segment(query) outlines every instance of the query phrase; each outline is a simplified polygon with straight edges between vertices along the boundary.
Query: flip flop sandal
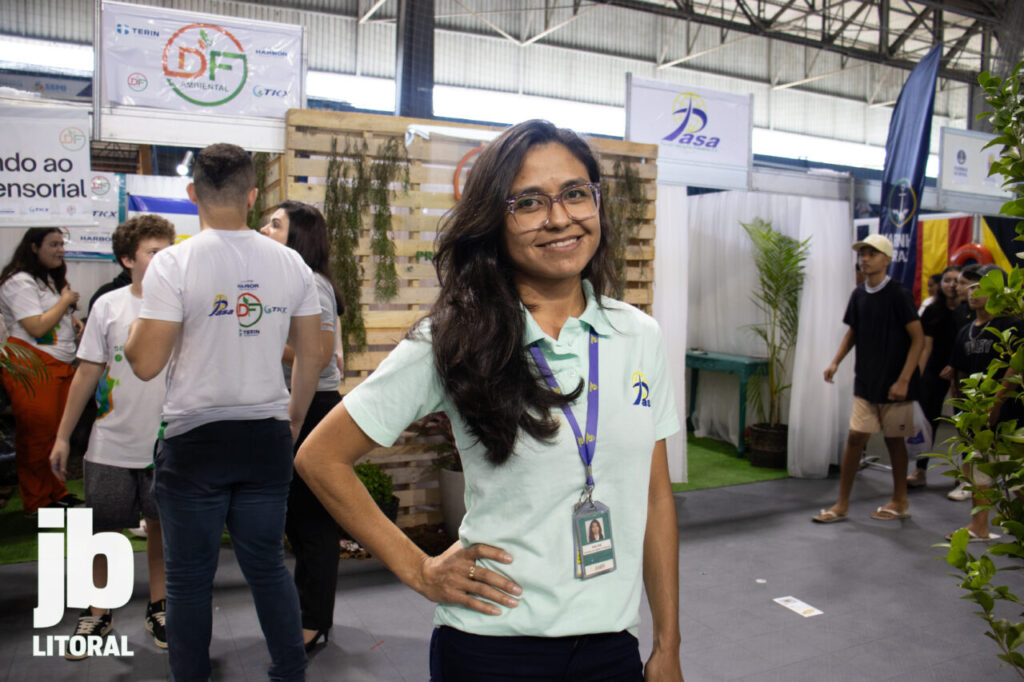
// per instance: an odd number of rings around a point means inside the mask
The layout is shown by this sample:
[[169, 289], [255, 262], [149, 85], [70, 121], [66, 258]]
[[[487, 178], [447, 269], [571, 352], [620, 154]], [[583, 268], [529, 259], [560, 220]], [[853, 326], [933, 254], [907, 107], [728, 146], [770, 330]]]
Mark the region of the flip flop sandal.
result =
[[900, 511], [885, 507], [878, 507], [875, 511], [870, 514], [871, 518], [878, 520], [882, 520], [886, 521], [907, 519], [911, 518], [911, 514], [907, 511]]
[[812, 521], [818, 523], [827, 524], [840, 522], [848, 520], [848, 514], [842, 514], [826, 509], [821, 509], [818, 514], [812, 517]]
[[[1000, 534], [991, 533], [987, 536], [983, 537], [976, 534], [968, 528], [965, 528], [969, 535], [968, 543], [981, 542], [988, 542], [1001, 539]], [[945, 536], [945, 541], [952, 541], [953, 535], [956, 531], [954, 531]]]

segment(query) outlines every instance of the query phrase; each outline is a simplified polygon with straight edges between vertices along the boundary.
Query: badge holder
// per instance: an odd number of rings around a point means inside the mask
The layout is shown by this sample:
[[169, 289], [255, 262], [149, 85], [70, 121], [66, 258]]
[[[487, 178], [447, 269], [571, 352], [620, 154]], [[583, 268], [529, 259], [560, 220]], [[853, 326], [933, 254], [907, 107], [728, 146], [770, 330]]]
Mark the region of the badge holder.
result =
[[613, 532], [609, 508], [600, 502], [592, 500], [588, 491], [580, 502], [575, 505], [572, 518], [575, 562], [575, 577], [584, 580], [614, 571], [616, 567], [613, 540]]

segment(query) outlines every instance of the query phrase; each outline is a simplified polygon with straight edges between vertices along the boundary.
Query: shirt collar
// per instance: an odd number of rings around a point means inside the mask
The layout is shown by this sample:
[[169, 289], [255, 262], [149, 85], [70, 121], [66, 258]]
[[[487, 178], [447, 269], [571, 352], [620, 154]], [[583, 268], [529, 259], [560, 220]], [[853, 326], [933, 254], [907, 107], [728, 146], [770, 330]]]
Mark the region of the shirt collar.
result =
[[[587, 280], [583, 280], [582, 284], [587, 303], [586, 308], [578, 319], [589, 326], [600, 336], [612, 334], [613, 328], [607, 317], [607, 310], [599, 306], [592, 284]], [[546, 337], [544, 333], [524, 305], [521, 302], [521, 308], [526, 320], [526, 328], [524, 334], [524, 342], [526, 346]]]

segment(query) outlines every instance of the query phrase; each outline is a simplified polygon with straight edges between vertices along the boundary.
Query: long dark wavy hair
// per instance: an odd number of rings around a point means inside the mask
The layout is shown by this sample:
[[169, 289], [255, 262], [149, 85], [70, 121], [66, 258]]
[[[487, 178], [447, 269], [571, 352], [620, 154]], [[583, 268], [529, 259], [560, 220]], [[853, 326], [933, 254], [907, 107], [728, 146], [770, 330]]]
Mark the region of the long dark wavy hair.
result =
[[929, 305], [929, 307], [938, 305], [940, 310], [944, 311], [949, 309], [947, 297], [941, 286], [941, 281], [945, 274], [949, 272], [961, 272], [963, 268], [958, 265], [948, 265], [939, 275], [939, 285], [933, 300]]
[[[520, 429], [538, 440], [549, 441], [558, 431], [558, 423], [550, 411], [572, 402], [582, 390], [582, 383], [570, 394], [556, 394], [545, 385], [523, 340], [526, 325], [505, 240], [508, 198], [515, 178], [529, 149], [549, 142], [563, 145], [585, 166], [591, 183], [600, 184], [599, 164], [586, 142], [571, 130], [558, 128], [546, 121], [532, 119], [509, 128], [481, 152], [471, 171], [461, 199], [441, 222], [434, 258], [441, 290], [430, 316], [435, 364], [447, 393], [474, 437], [486, 448], [488, 462], [499, 466], [512, 455]], [[597, 299], [617, 281], [608, 241], [609, 224], [602, 202], [599, 213], [601, 233], [596, 252], [581, 274], [593, 285]]]
[[[0, 286], [18, 272], [26, 272], [59, 295], [67, 283], [66, 275], [67, 267], [64, 261], [56, 268], [48, 269], [41, 263], [32, 247], [40, 248], [45, 238], [49, 235], [55, 233], [60, 234], [60, 229], [53, 227], [33, 227], [26, 231], [8, 263], [0, 273]], [[75, 310], [77, 306], [71, 306], [70, 310]]]
[[330, 273], [329, 260], [329, 243], [325, 219], [320, 211], [314, 206], [298, 201], [287, 200], [278, 204], [277, 208], [285, 211], [289, 221], [286, 245], [298, 252], [305, 262], [314, 272], [323, 276], [330, 283], [333, 290], [339, 315], [344, 314], [344, 305], [339, 290]]

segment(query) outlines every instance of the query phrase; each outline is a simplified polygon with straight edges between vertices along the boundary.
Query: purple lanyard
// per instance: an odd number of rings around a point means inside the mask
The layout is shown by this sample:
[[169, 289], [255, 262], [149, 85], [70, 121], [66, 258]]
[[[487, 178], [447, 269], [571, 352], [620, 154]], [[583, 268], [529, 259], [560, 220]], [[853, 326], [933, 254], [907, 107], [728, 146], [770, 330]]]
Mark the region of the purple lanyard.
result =
[[[589, 490], [593, 488], [594, 482], [591, 465], [596, 447], [596, 433], [598, 418], [598, 337], [592, 328], [589, 334], [589, 382], [587, 394], [587, 407], [586, 434], [581, 433], [577, 420], [568, 405], [561, 407], [574, 433], [580, 457], [586, 471], [586, 484]], [[536, 341], [529, 347], [545, 381], [551, 389], [557, 393], [562, 392], [547, 361]]]

